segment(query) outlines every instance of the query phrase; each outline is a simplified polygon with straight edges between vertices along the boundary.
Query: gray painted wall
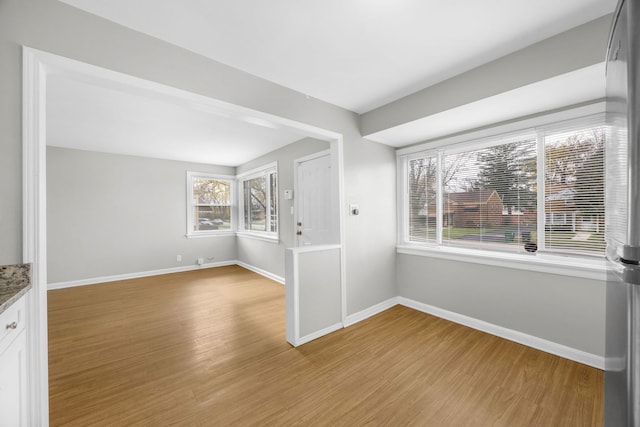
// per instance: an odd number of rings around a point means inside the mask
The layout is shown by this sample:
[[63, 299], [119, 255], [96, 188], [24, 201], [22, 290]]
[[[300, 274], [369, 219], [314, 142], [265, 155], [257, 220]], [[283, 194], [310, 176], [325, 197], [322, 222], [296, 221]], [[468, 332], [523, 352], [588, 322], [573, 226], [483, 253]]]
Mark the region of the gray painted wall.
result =
[[[527, 334], [604, 357], [605, 283], [599, 281], [489, 266], [472, 263], [463, 263], [433, 258], [398, 254], [396, 259], [398, 295]], [[381, 107], [361, 116], [361, 132], [365, 135], [405, 123], [516, 88], [604, 61], [612, 15], [608, 15], [548, 39]]]
[[504, 268], [410, 255], [398, 255], [398, 287], [401, 296], [534, 336], [600, 356], [604, 356], [605, 292], [604, 282], [536, 272]]
[[299, 293], [298, 297], [300, 314], [299, 325], [301, 338], [340, 323], [341, 319], [340, 301], [341, 297], [340, 274], [340, 249], [333, 249], [316, 252], [302, 252], [298, 253], [299, 263]]
[[293, 189], [294, 183], [293, 168], [294, 160], [319, 151], [329, 149], [329, 143], [311, 138], [307, 138], [288, 145], [240, 166], [236, 169], [238, 174], [245, 172], [276, 161], [278, 162], [279, 239], [281, 240], [277, 243], [258, 240], [247, 237], [239, 236], [237, 245], [238, 249], [238, 260], [281, 277], [285, 276], [284, 255], [285, 248], [294, 246], [295, 242], [294, 229], [294, 217], [291, 213], [291, 208], [294, 204], [294, 200], [285, 200], [282, 193], [287, 189]]
[[[345, 227], [347, 231], [346, 254], [347, 288], [347, 314], [354, 314], [397, 295], [396, 280], [396, 253], [395, 249], [396, 237], [396, 165], [388, 162], [388, 147], [361, 139], [345, 147], [345, 181], [350, 184], [345, 187], [346, 212], [350, 203], [358, 204], [360, 213], [358, 216], [350, 216], [347, 211], [345, 219]], [[372, 286], [380, 282], [385, 282], [384, 286]], [[393, 239], [393, 246], [386, 245]], [[355, 274], [359, 280], [352, 280]], [[394, 199], [387, 199], [391, 194]], [[391, 271], [393, 278], [388, 277]]]
[[[236, 260], [236, 238], [232, 236], [186, 239], [186, 171], [193, 171], [234, 175], [235, 168], [93, 152], [47, 146], [47, 165], [48, 281], [52, 283], [195, 265], [197, 258], [213, 258], [210, 263]], [[182, 255], [182, 262], [176, 262], [176, 255]]]
[[[14, 264], [22, 261], [22, 241], [21, 46], [25, 45], [250, 108], [342, 133], [344, 137], [345, 203], [359, 203], [361, 216], [346, 216], [347, 313], [352, 314], [399, 294], [492, 321], [488, 307], [494, 307], [503, 326], [534, 332], [538, 336], [556, 341], [599, 354], [603, 335], [603, 296], [598, 283], [580, 280], [472, 265], [460, 269], [440, 260], [397, 256], [400, 276], [396, 277], [395, 153], [391, 148], [367, 141], [360, 136], [359, 119], [356, 114], [320, 101], [123, 27], [53, 0], [0, 0], [0, 176], [0, 264]], [[376, 110], [363, 118], [363, 128], [367, 133], [439, 111], [507, 89], [514, 84], [530, 83], [532, 78], [524, 69], [541, 73], [538, 78], [546, 78], [569, 69], [553, 65], [569, 59], [577, 68], [593, 63], [592, 57], [604, 55], [603, 29], [608, 26], [606, 17], [593, 24], [599, 28], [593, 37], [587, 33], [566, 39], [572, 41], [567, 47], [549, 50], [548, 62], [542, 63], [527, 49], [513, 55], [515, 67], [508, 72], [492, 63]], [[525, 316], [513, 309], [512, 301], [529, 301]], [[408, 285], [431, 277], [424, 290], [419, 291]], [[486, 314], [475, 307], [486, 303]], [[480, 277], [486, 285], [474, 288]], [[483, 297], [482, 304], [476, 300], [478, 292]], [[575, 317], [561, 316], [561, 311]], [[496, 88], [503, 80], [506, 86]], [[482, 88], [493, 88], [488, 93]]]
[[22, 44], [31, 47], [232, 103], [341, 133], [344, 137], [345, 192], [348, 203], [358, 200], [363, 214], [347, 221], [345, 246], [348, 293], [348, 312], [353, 313], [396, 295], [395, 280], [395, 154], [392, 148], [366, 141], [360, 136], [356, 114], [312, 98], [172, 45], [131, 30], [54, 0], [0, 1], [0, 164], [0, 265], [18, 263], [22, 261], [22, 209], [21, 130]]

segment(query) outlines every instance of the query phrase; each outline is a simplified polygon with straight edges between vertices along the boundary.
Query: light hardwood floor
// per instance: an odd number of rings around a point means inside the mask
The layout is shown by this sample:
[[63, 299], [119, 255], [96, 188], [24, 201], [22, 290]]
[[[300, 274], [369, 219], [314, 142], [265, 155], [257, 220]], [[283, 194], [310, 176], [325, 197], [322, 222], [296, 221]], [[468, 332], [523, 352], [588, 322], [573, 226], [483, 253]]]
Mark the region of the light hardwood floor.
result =
[[355, 426], [601, 426], [603, 375], [601, 371], [400, 306], [295, 349], [285, 342], [284, 287], [242, 268], [233, 266], [51, 291], [49, 296], [50, 421], [52, 426], [153, 426], [172, 425], [187, 426], [266, 425]]

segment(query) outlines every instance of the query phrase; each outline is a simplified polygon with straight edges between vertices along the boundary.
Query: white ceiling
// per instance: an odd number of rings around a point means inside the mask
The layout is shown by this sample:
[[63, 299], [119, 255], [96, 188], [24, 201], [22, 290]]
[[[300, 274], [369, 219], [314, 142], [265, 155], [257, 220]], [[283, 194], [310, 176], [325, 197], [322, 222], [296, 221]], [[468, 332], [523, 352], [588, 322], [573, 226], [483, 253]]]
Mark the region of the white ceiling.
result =
[[[387, 0], [326, 0], [313, 2], [300, 0], [183, 0], [179, 2], [167, 0], [61, 0], [69, 4], [324, 101], [362, 113], [613, 11], [617, 0]], [[172, 88], [139, 89], [147, 83], [113, 84], [126, 77], [109, 76], [111, 72], [77, 64], [70, 67], [83, 70], [49, 74], [47, 85], [47, 139], [49, 145], [87, 150], [232, 166], [237, 166], [306, 136], [326, 139], [326, 135], [305, 131], [295, 125], [206, 99], [193, 100], [180, 94], [166, 95]], [[398, 147], [604, 96], [604, 73], [600, 64], [365, 136], [371, 140]]]
[[310, 135], [297, 129], [247, 114], [240, 114], [219, 108], [186, 101], [182, 97], [160, 96], [154, 92], [106, 82], [93, 78], [79, 78], [75, 75], [53, 73], [47, 77], [47, 145], [93, 151], [230, 166], [236, 166]]
[[61, 0], [69, 4], [295, 90], [359, 113], [365, 112], [426, 87], [613, 11], [616, 0], [316, 0], [236, 0], [232, 1], [212, 0]]

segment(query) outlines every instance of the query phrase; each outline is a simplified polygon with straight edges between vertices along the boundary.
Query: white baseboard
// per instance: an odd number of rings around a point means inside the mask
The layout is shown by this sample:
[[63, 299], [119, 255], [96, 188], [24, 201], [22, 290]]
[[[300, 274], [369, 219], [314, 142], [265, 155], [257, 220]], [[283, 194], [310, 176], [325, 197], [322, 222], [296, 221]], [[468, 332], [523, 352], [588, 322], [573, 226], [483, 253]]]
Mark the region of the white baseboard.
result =
[[240, 261], [235, 261], [235, 264], [268, 278], [277, 282], [283, 285], [285, 284], [285, 278], [274, 274], [267, 271], [259, 268]]
[[398, 297], [398, 304], [457, 323], [512, 341], [549, 353], [603, 370], [604, 370], [604, 357], [589, 353], [547, 340], [470, 317], [436, 307], [403, 297]]
[[295, 343], [290, 343], [295, 347], [297, 347], [328, 334], [343, 328], [343, 323], [337, 323], [330, 326], [310, 334], [304, 336], [297, 339]]
[[[338, 323], [298, 339], [293, 345], [298, 346], [344, 327], [348, 327], [384, 311], [398, 304], [497, 336], [571, 360], [603, 370], [605, 365], [603, 357], [537, 337], [433, 306], [403, 297], [394, 297], [359, 312], [347, 316], [343, 324]], [[233, 265], [238, 265], [263, 276], [282, 284], [286, 283], [284, 278], [237, 260], [205, 264], [201, 266], [195, 265], [116, 275], [47, 284], [49, 290], [103, 283], [202, 269]]]
[[212, 268], [232, 265], [236, 265], [238, 261], [232, 260], [213, 263], [209, 263], [201, 265], [193, 265], [169, 268], [134, 273], [130, 273], [92, 278], [61, 282], [51, 283], [48, 284], [47, 289], [50, 290], [104, 283], [125, 280], [152, 276], [196, 270], [207, 268]]
[[201, 265], [193, 265], [169, 268], [140, 272], [115, 275], [69, 281], [49, 283], [46, 289], [50, 290], [104, 283], [131, 279], [182, 272], [233, 265], [237, 265], [261, 275], [284, 285], [285, 279], [281, 277], [264, 270], [236, 260], [231, 260], [214, 263], [208, 263]]
[[366, 319], [384, 311], [398, 304], [399, 304], [399, 297], [394, 297], [387, 300], [377, 304], [359, 312], [347, 316], [344, 323], [344, 326], [347, 327], [355, 324]]

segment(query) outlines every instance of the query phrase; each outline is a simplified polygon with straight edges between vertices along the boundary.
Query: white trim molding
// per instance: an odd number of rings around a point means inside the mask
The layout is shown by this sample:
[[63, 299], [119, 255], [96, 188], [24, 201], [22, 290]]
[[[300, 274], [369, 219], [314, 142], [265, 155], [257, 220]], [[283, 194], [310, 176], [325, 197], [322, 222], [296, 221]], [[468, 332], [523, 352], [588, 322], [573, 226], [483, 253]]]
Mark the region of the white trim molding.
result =
[[[334, 170], [332, 177], [338, 187], [339, 202], [335, 208], [339, 211], [339, 242], [345, 244], [344, 223], [344, 167], [343, 162], [344, 150], [343, 135], [337, 132], [212, 98], [208, 96], [136, 77], [33, 48], [24, 46], [23, 51], [23, 250], [23, 261], [33, 264], [30, 318], [29, 363], [30, 425], [48, 426], [48, 404], [47, 297], [46, 257], [47, 253], [46, 231], [46, 78], [48, 73], [56, 73], [66, 76], [103, 84], [107, 87], [126, 87], [189, 103], [231, 115], [257, 119], [298, 130], [303, 135], [330, 142]], [[342, 311], [346, 306], [346, 256], [342, 246], [340, 272], [342, 280]]]
[[[285, 292], [286, 326], [286, 339], [292, 346], [296, 347], [327, 334], [344, 327], [344, 323], [342, 313], [342, 306], [340, 312], [340, 321], [300, 337], [301, 325], [300, 300], [300, 269], [299, 254], [308, 253], [337, 250], [340, 252], [340, 258], [342, 261], [342, 246], [338, 244], [332, 245], [323, 245], [288, 248], [285, 251], [285, 270], [286, 283]], [[342, 292], [344, 288], [342, 269], [339, 276], [340, 278], [340, 300], [342, 300]]]
[[49, 425], [48, 342], [47, 285], [46, 177], [46, 64], [41, 57], [41, 52], [23, 46], [23, 173], [23, 262], [32, 264], [32, 289], [29, 293], [27, 316], [28, 331], [27, 362], [28, 379], [27, 383], [29, 400], [27, 424], [45, 427]]
[[404, 245], [397, 245], [397, 254], [421, 256], [482, 264], [505, 268], [525, 270], [596, 280], [606, 280], [606, 262], [604, 258], [594, 257], [586, 257], [582, 258], [569, 256], [556, 255], [549, 253], [526, 254], [498, 252], [441, 246], [436, 247]]
[[428, 314], [496, 336], [561, 357], [603, 370], [605, 365], [604, 357], [573, 348], [518, 331], [500, 326], [474, 318], [440, 308], [404, 297], [394, 297], [348, 316], [344, 325], [348, 327], [391, 308], [396, 305], [400, 305]]
[[219, 231], [215, 232], [211, 232], [207, 234], [203, 233], [204, 234], [186, 234], [184, 238], [191, 239], [209, 238], [228, 237], [236, 237], [237, 233], [233, 231], [223, 230], [224, 231]]
[[605, 366], [605, 361], [603, 357], [534, 336], [477, 319], [403, 297], [398, 297], [399, 304], [434, 316], [478, 330], [533, 348], [571, 360], [603, 370]]
[[328, 327], [296, 339], [293, 344], [294, 347], [297, 347], [331, 333], [343, 328], [343, 323], [337, 323]]
[[263, 269], [256, 267], [241, 261], [235, 261], [235, 264], [270, 279], [283, 285], [285, 285], [285, 278], [281, 276], [276, 275]]
[[268, 233], [258, 232], [250, 232], [240, 231], [234, 234], [240, 238], [245, 238], [262, 241], [270, 243], [276, 244], [280, 243], [279, 237], [277, 235], [273, 235]]
[[353, 314], [347, 316], [344, 324], [345, 328], [367, 319], [399, 304], [399, 297], [392, 297], [392, 298], [374, 305], [368, 308]]
[[[112, 282], [140, 278], [167, 274], [211, 268], [233, 265], [240, 265], [237, 261], [233, 260], [231, 261], [225, 261], [214, 263], [210, 263], [199, 265], [193, 265], [169, 268], [132, 273], [128, 273], [84, 279], [60, 282], [48, 283], [48, 290], [52, 290], [73, 287]], [[244, 266], [243, 267], [251, 270], [251, 269]]]

